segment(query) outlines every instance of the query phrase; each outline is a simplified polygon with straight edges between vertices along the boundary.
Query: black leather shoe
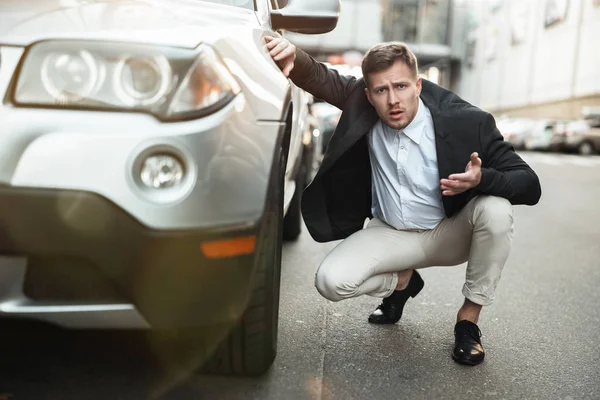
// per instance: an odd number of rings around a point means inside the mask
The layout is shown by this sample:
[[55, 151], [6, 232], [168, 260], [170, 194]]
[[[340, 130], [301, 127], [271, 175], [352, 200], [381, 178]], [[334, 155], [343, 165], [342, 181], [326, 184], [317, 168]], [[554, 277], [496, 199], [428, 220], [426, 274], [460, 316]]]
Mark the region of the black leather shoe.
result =
[[476, 324], [467, 320], [462, 320], [457, 323], [454, 330], [455, 336], [455, 346], [452, 355], [453, 359], [460, 364], [471, 365], [479, 365], [484, 359], [485, 353], [481, 343], [481, 332]]
[[402, 290], [396, 290], [388, 297], [383, 299], [383, 301], [371, 315], [369, 316], [368, 321], [375, 324], [393, 324], [399, 321], [402, 315], [403, 309], [405, 304], [410, 297], [414, 297], [423, 289], [424, 282], [419, 274], [415, 269], [406, 288]]

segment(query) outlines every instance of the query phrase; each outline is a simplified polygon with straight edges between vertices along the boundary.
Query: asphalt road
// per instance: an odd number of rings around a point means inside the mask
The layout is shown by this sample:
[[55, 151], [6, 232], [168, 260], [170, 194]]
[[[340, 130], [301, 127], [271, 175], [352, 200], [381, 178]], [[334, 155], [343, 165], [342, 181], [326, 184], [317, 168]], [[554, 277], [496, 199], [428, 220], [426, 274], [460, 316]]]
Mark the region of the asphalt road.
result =
[[286, 244], [284, 252], [278, 357], [267, 376], [256, 379], [225, 378], [212, 376], [175, 377], [167, 375], [134, 336], [119, 334], [85, 335], [56, 332], [34, 325], [0, 332], [0, 400], [165, 399], [443, 399], [600, 399], [600, 157], [584, 158], [574, 155], [523, 153], [542, 179], [543, 198], [537, 207], [516, 207], [516, 233], [513, 250], [498, 288], [495, 304], [484, 310], [480, 323], [487, 355], [484, 363], [476, 368], [456, 365], [450, 358], [453, 341], [452, 330], [462, 299], [460, 290], [464, 279], [465, 266], [426, 269], [422, 274], [426, 283], [424, 291], [408, 303], [402, 321], [394, 326], [374, 326], [367, 323], [366, 317], [379, 302], [367, 296], [334, 304], [325, 300], [314, 290], [313, 277], [319, 262], [336, 244], [317, 244], [305, 233], [297, 243]]

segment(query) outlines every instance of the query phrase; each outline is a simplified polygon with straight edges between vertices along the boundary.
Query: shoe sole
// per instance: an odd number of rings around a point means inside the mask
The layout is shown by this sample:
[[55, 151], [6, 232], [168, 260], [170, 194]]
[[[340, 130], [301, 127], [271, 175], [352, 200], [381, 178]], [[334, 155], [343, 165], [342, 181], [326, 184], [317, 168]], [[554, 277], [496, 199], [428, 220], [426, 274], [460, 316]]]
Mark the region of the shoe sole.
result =
[[393, 324], [397, 323], [400, 319], [399, 319], [395, 321], [379, 321], [373, 320], [369, 318], [368, 321], [369, 323], [383, 325], [389, 324]]
[[458, 357], [453, 353], [452, 356], [453, 360], [458, 363], [463, 365], [474, 366], [475, 366], [483, 362], [485, 357], [481, 357], [483, 358], [477, 360], [469, 359], [462, 358]]

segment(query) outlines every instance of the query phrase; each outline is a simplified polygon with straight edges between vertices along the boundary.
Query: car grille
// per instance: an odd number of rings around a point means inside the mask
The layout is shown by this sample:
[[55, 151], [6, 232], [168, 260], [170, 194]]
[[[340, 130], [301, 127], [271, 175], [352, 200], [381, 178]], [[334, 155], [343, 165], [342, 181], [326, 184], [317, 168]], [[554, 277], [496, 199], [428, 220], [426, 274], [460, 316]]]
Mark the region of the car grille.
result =
[[62, 257], [34, 256], [28, 258], [28, 265], [23, 290], [24, 294], [30, 299], [40, 301], [71, 302], [117, 304], [129, 302], [121, 294], [118, 287], [95, 266], [81, 259]]

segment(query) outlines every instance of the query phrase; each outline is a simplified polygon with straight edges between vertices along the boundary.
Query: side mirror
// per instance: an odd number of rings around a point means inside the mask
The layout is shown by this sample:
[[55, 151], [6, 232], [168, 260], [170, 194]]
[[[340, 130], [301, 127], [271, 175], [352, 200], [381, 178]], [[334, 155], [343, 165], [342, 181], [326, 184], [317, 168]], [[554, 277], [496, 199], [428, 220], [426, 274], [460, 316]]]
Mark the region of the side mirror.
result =
[[285, 7], [271, 12], [271, 22], [273, 31], [280, 29], [298, 33], [311, 34], [318, 34], [330, 32], [336, 27], [339, 17], [341, 5], [339, 0], [290, 0]]

